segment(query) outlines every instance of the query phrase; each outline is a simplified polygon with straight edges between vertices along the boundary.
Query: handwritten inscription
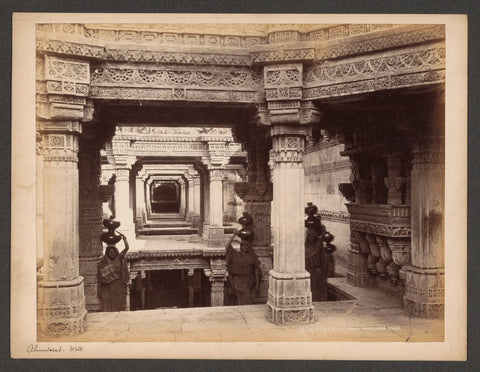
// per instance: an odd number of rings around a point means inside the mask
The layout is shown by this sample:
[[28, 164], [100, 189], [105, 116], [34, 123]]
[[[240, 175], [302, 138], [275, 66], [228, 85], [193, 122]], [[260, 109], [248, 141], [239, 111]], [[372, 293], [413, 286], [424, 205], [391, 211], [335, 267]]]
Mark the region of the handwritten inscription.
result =
[[29, 344], [27, 347], [27, 353], [51, 353], [74, 352], [83, 352], [84, 350], [83, 346], [62, 345], [58, 346], [49, 346], [34, 344]]

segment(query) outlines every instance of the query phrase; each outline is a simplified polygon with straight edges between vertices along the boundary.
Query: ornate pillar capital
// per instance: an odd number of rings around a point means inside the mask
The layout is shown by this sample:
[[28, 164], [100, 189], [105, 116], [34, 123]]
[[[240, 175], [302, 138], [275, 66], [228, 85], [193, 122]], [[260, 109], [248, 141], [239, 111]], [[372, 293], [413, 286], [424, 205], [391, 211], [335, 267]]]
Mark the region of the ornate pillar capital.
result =
[[214, 168], [209, 170], [209, 175], [210, 181], [221, 181], [225, 179], [225, 173], [223, 169]]
[[71, 120], [88, 121], [92, 120], [93, 114], [93, 107], [92, 102], [86, 99], [89, 91], [90, 77], [90, 67], [89, 62], [68, 58], [53, 56], [47, 54], [43, 57], [37, 58], [37, 118], [49, 120]]
[[226, 164], [228, 164], [229, 160], [229, 156], [227, 153], [227, 147], [225, 142], [212, 142], [207, 142], [208, 156], [202, 157], [202, 163], [206, 165], [208, 169], [220, 168], [224, 168]]
[[303, 167], [304, 154], [305, 148], [305, 139], [311, 131], [310, 127], [276, 125], [271, 127], [272, 145], [271, 160], [273, 161], [274, 167], [289, 164], [290, 167], [296, 164]]

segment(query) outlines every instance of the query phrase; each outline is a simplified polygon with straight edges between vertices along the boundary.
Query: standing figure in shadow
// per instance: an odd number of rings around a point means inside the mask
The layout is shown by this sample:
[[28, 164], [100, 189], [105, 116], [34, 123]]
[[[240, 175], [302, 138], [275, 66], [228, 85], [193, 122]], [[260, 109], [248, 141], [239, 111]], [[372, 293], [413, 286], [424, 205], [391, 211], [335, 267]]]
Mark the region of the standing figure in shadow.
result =
[[305, 244], [305, 268], [310, 274], [311, 283], [312, 301], [327, 301], [328, 288], [327, 283], [328, 274], [327, 273], [327, 260], [321, 238], [314, 229], [308, 229]]
[[128, 268], [125, 256], [129, 248], [126, 236], [118, 232], [123, 240], [125, 246], [124, 250], [120, 253], [115, 245], [111, 244], [107, 245], [104, 255], [97, 265], [97, 269], [99, 288], [99, 296], [102, 300], [102, 311], [107, 312], [126, 311], [126, 304], [127, 286], [129, 278]]
[[256, 254], [250, 242], [253, 237], [253, 232], [244, 224], [242, 218], [238, 220], [243, 226], [239, 231], [235, 231], [232, 237], [226, 247], [226, 259], [228, 274], [228, 278], [229, 284], [236, 298], [235, 305], [247, 305], [252, 304], [252, 296], [253, 292], [258, 293], [260, 280], [260, 263]]

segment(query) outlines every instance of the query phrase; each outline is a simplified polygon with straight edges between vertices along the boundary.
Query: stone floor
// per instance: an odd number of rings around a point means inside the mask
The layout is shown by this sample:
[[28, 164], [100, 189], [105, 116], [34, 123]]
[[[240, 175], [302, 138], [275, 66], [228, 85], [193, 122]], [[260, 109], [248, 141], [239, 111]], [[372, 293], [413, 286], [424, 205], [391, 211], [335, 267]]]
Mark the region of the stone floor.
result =
[[[402, 309], [400, 297], [388, 294], [381, 290], [354, 287], [346, 283], [345, 276], [328, 279], [336, 288], [356, 298], [352, 300], [315, 303], [315, 322], [311, 324], [301, 324], [282, 326], [274, 325], [265, 319], [266, 304], [243, 306], [207, 308], [162, 309], [128, 312], [102, 313], [89, 313], [87, 317], [87, 331], [81, 335], [61, 338], [43, 338], [38, 341], [73, 342], [191, 342], [295, 341], [381, 341], [414, 342], [444, 341], [444, 319], [427, 319], [410, 316]], [[339, 267], [340, 275], [343, 269]]]

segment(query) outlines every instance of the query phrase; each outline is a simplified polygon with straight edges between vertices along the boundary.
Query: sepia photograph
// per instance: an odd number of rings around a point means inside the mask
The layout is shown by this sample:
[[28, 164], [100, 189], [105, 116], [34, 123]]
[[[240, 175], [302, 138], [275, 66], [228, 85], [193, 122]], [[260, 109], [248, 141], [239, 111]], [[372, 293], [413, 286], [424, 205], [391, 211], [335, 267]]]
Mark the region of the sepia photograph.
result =
[[12, 224], [12, 356], [18, 358], [136, 358], [363, 359], [464, 360], [466, 356], [466, 313], [467, 77], [466, 16], [456, 15], [180, 15], [15, 13], [13, 20]]

